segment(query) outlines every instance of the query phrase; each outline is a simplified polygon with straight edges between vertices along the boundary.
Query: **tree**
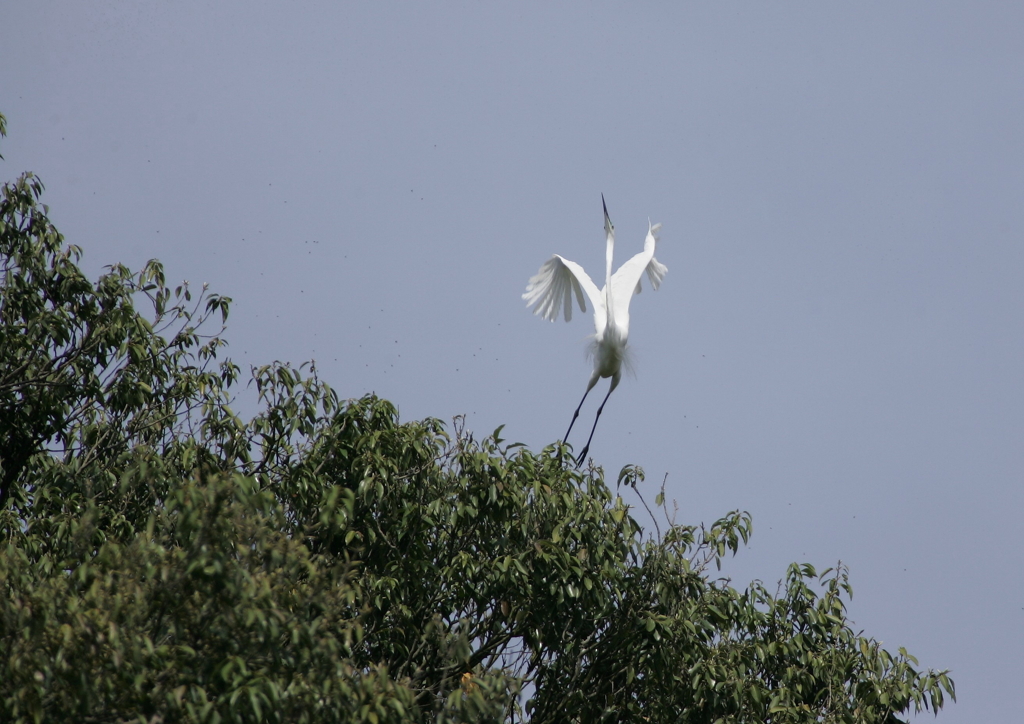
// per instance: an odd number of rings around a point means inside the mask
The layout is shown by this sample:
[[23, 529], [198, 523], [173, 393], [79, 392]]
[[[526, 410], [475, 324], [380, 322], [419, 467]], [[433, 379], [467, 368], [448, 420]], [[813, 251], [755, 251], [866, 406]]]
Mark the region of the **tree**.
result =
[[[117, 265], [92, 284], [76, 265], [81, 251], [65, 245], [40, 202], [43, 185], [28, 173], [4, 188], [0, 211], [0, 462], [3, 478], [0, 493], [0, 717], [3, 721], [366, 722], [490, 721], [893, 722], [901, 711], [940, 708], [954, 687], [944, 671], [922, 670], [903, 648], [893, 655], [851, 629], [844, 610], [851, 591], [844, 567], [818, 573], [809, 565], [792, 565], [775, 594], [756, 582], [740, 592], [713, 573], [751, 534], [750, 516], [734, 511], [709, 527], [668, 524], [665, 530], [645, 531], [599, 469], [576, 472], [568, 448], [556, 444], [536, 453], [493, 434], [479, 441], [458, 421], [450, 428], [435, 419], [401, 423], [392, 404], [371, 396], [343, 402], [310, 366], [267, 365], [251, 372], [261, 412], [244, 422], [230, 408], [241, 374], [233, 362], [218, 359], [230, 299], [167, 286], [159, 262], [136, 273]], [[636, 487], [644, 472], [627, 466], [616, 484]], [[201, 335], [216, 320], [221, 330]]]

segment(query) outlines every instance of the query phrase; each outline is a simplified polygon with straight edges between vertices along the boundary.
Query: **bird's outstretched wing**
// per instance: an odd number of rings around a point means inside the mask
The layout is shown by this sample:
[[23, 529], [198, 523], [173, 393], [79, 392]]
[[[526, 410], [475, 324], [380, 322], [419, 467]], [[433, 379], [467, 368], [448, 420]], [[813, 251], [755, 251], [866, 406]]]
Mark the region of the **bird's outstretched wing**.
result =
[[[662, 281], [668, 270], [666, 266], [657, 261], [652, 254], [651, 259], [645, 269], [654, 292], [658, 290]], [[648, 239], [650, 239], [652, 246], [656, 247], [658, 241], [661, 224], [659, 223], [653, 225], [649, 225]], [[639, 279], [635, 293], [640, 293], [641, 289]], [[645, 240], [645, 250], [648, 244]]]
[[658, 289], [667, 271], [667, 267], [659, 262], [654, 256], [661, 224], [650, 225], [643, 251], [635, 255], [621, 266], [611, 277], [611, 290], [616, 326], [623, 329], [628, 329], [628, 308], [632, 295], [642, 292], [641, 280], [643, 273], [646, 272], [654, 290]]
[[529, 281], [525, 292], [522, 296], [529, 306], [536, 304], [534, 313], [552, 322], [556, 320], [561, 309], [566, 321], [570, 321], [572, 314], [572, 297], [574, 293], [581, 310], [585, 313], [586, 307], [583, 296], [584, 291], [595, 308], [595, 315], [599, 314], [603, 317], [605, 305], [601, 294], [594, 283], [579, 264], [565, 259], [557, 254], [552, 256]]

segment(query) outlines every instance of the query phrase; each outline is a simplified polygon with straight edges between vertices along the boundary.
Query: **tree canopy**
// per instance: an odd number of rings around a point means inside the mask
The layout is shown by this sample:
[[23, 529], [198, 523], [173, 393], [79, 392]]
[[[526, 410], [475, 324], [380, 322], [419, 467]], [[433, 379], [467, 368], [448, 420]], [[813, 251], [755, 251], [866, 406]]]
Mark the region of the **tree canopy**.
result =
[[617, 491], [644, 480], [640, 467], [626, 467], [611, 487], [599, 467], [577, 472], [569, 448], [556, 444], [537, 452], [502, 440], [499, 430], [479, 440], [457, 420], [449, 426], [436, 419], [402, 422], [392, 404], [373, 396], [344, 400], [307, 365], [269, 364], [248, 373], [260, 411], [244, 421], [230, 409], [244, 375], [222, 352], [230, 299], [184, 285], [171, 288], [156, 260], [136, 272], [116, 264], [94, 283], [78, 267], [81, 251], [66, 242], [49, 220], [41, 182], [29, 172], [3, 187], [0, 225], [0, 721], [165, 722], [895, 722], [902, 712], [939, 709], [955, 689], [945, 671], [925, 670], [901, 647], [894, 654], [852, 628], [845, 609], [852, 593], [845, 568], [791, 565], [774, 591], [755, 581], [741, 591], [716, 575], [724, 557], [736, 553], [752, 532], [749, 515], [735, 511], [708, 526], [676, 524], [646, 530]]

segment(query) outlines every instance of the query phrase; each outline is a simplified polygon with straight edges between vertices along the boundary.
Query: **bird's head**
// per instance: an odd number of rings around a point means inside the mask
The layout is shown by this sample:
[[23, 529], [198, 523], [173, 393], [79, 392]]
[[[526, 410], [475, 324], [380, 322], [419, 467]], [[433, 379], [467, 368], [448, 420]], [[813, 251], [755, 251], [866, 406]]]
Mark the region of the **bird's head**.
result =
[[614, 231], [614, 227], [610, 219], [604, 197], [602, 192], [602, 202], [604, 214], [605, 226], [605, 230], [607, 235], [612, 235]]

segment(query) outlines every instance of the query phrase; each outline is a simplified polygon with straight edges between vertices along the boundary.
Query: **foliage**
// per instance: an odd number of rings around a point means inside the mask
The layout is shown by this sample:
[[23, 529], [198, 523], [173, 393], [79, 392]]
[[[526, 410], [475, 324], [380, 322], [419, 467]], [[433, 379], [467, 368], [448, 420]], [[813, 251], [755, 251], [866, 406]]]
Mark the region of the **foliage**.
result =
[[[392, 404], [371, 396], [345, 402], [309, 368], [272, 364], [251, 372], [261, 411], [245, 423], [230, 408], [240, 370], [219, 358], [221, 333], [199, 334], [204, 322], [225, 322], [230, 299], [167, 286], [157, 261], [136, 273], [116, 265], [94, 284], [77, 267], [80, 250], [65, 245], [39, 201], [43, 185], [28, 173], [4, 188], [0, 217], [0, 466], [0, 721], [362, 722], [892, 722], [900, 711], [940, 708], [954, 689], [945, 672], [923, 671], [904, 649], [893, 655], [851, 629], [844, 607], [851, 593], [845, 570], [792, 565], [774, 595], [756, 582], [741, 592], [711, 573], [750, 536], [750, 517], [735, 511], [709, 527], [677, 525], [647, 535], [598, 469], [577, 473], [567, 447], [553, 446], [536, 453], [493, 435], [478, 441], [457, 422], [451, 429], [434, 419], [401, 423]], [[618, 482], [636, 488], [644, 473], [630, 466]]]

